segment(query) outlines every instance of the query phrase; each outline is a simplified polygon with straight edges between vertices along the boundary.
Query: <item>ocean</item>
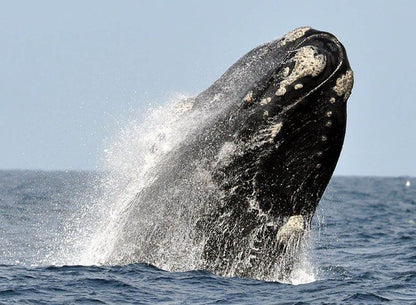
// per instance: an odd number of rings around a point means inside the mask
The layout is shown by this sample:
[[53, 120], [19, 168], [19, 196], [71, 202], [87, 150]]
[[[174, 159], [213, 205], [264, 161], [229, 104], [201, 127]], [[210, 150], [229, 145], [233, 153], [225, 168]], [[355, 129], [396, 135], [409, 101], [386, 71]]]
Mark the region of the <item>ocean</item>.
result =
[[85, 253], [81, 253], [82, 243], [87, 241], [76, 236], [94, 226], [94, 217], [85, 221], [90, 200], [99, 189], [95, 188], [97, 179], [103, 173], [66, 171], [20, 171], [0, 171], [0, 304], [244, 304], [416, 304], [416, 179], [408, 177], [389, 178], [369, 177], [333, 177], [315, 214], [308, 240], [306, 262], [290, 284], [244, 278], [229, 278], [217, 276], [202, 270], [171, 272], [159, 269], [151, 265], [139, 263], [118, 266], [85, 264]]

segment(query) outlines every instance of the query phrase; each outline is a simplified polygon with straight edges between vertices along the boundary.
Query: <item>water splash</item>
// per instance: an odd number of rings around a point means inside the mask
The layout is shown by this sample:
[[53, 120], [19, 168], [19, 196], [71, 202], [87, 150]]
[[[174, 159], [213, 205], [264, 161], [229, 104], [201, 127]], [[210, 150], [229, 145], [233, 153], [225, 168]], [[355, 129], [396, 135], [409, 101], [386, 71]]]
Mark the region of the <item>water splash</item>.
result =
[[[84, 197], [82, 208], [68, 223], [65, 229], [64, 246], [58, 254], [54, 253], [46, 259], [57, 264], [98, 265], [108, 264], [113, 265], [141, 262], [151, 263], [162, 269], [173, 271], [183, 271], [204, 268], [202, 256], [205, 239], [195, 231], [198, 222], [206, 213], [208, 196], [220, 196], [221, 191], [213, 184], [211, 174], [202, 166], [193, 163], [193, 172], [183, 181], [164, 179], [161, 185], [158, 177], [185, 160], [173, 160], [168, 157], [185, 144], [190, 135], [198, 133], [205, 126], [214, 120], [220, 111], [191, 110], [193, 106], [193, 100], [185, 96], [178, 96], [164, 106], [151, 110], [143, 122], [133, 121], [126, 125], [104, 150], [103, 163], [104, 174], [95, 183], [89, 194]], [[292, 272], [284, 275], [285, 261], [266, 277], [259, 274], [257, 278], [273, 281], [278, 280], [286, 283], [299, 284], [314, 281], [314, 271], [308, 255], [307, 240], [308, 233], [288, 243], [286, 254], [290, 261]], [[234, 143], [226, 143], [219, 152], [216, 161], [226, 163], [231, 154], [235, 152]], [[144, 192], [153, 186], [159, 192], [157, 201], [151, 195], [141, 196]], [[291, 260], [300, 247], [299, 259]], [[234, 276], [232, 272], [223, 276]], [[202, 157], [199, 161], [202, 165], [204, 161]]]
[[312, 251], [313, 242], [314, 240], [311, 235], [309, 230], [303, 237], [302, 241], [300, 246], [301, 248], [298, 255], [298, 258], [291, 273], [290, 273], [285, 282], [291, 284], [295, 285], [306, 284], [311, 283], [316, 281], [318, 277], [318, 271], [317, 267], [313, 263], [313, 258], [311, 257]]
[[[63, 263], [88, 265], [95, 265], [104, 264], [112, 261], [117, 262], [117, 257], [110, 258], [111, 254], [118, 253], [120, 257], [126, 254], [121, 252], [130, 252], [138, 246], [126, 241], [122, 248], [115, 251], [115, 246], [123, 236], [123, 230], [127, 225], [128, 218], [126, 216], [135, 198], [140, 191], [151, 185], [155, 178], [157, 172], [157, 168], [164, 156], [180, 144], [186, 137], [188, 133], [199, 127], [194, 121], [197, 116], [199, 121], [204, 118], [203, 114], [195, 112], [191, 115], [185, 114], [192, 104], [191, 100], [182, 95], [174, 99], [165, 106], [154, 109], [149, 112], [144, 122], [132, 121], [119, 132], [104, 151], [103, 162], [104, 174], [94, 182], [94, 187], [88, 195], [84, 198], [85, 204], [81, 204], [82, 209], [68, 224], [66, 231], [67, 235], [64, 248], [61, 253]], [[162, 207], [153, 206], [149, 218], [142, 217], [142, 227], [153, 226], [161, 214]], [[73, 255], [75, 249], [77, 254]]]

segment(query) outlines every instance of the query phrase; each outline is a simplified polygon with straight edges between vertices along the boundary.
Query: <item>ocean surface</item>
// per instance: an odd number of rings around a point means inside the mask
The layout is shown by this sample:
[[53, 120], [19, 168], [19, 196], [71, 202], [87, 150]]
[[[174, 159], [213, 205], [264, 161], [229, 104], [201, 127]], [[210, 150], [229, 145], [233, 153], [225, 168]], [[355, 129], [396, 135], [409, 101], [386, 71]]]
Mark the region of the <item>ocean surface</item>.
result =
[[184, 272], [168, 272], [150, 265], [137, 263], [123, 266], [91, 266], [81, 264], [79, 239], [75, 235], [83, 230], [71, 227], [83, 225], [86, 232], [89, 225], [94, 226], [94, 217], [89, 221], [77, 221], [85, 212], [92, 193], [100, 191], [95, 188], [98, 173], [84, 172], [0, 171], [0, 303], [7, 304], [255, 304], [416, 304], [416, 179], [408, 177], [390, 178], [355, 177], [334, 177], [327, 189], [315, 215], [308, 244], [306, 270], [301, 270], [292, 284], [269, 282], [243, 278], [223, 278], [198, 269]]

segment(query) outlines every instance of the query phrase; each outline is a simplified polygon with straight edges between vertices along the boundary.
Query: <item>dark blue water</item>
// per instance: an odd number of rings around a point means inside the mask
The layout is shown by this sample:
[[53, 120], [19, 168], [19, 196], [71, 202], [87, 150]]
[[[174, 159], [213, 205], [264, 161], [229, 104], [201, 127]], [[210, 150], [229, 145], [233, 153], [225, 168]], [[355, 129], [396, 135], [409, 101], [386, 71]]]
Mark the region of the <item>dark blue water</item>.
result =
[[[54, 251], [65, 234], [69, 219], [78, 213], [80, 198], [86, 200], [85, 194], [90, 193], [95, 173], [79, 172], [0, 171], [0, 302], [6, 304], [119, 304], [124, 303], [147, 304], [384, 304], [416, 304], [416, 178], [372, 178], [338, 177], [333, 178], [317, 211], [312, 228], [310, 256], [315, 280], [310, 283], [295, 285], [236, 278], [222, 278], [203, 271], [167, 272], [146, 264], [136, 264], [124, 266], [54, 266], [53, 262], [59, 259]], [[75, 249], [72, 257], [79, 255]], [[405, 185], [409, 179], [410, 186]]]

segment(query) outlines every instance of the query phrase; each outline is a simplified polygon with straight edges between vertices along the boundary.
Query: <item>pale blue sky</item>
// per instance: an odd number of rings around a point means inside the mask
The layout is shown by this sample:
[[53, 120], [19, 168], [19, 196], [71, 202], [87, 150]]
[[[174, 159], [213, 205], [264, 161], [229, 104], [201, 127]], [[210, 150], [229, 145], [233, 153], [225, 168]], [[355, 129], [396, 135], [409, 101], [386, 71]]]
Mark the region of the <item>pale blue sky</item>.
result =
[[44, 1], [2, 1], [0, 16], [0, 168], [45, 169], [95, 169], [103, 147], [103, 140], [116, 132], [127, 121], [140, 116], [152, 104], [163, 104], [172, 93], [179, 92], [196, 94], [207, 87], [240, 57], [258, 44], [280, 37], [293, 28], [306, 25], [334, 33], [346, 47], [351, 65], [355, 73], [355, 85], [348, 106], [347, 133], [343, 151], [336, 170], [337, 175], [416, 175], [416, 83], [415, 79], [416, 19], [414, 14], [416, 7], [413, 1], [212, 1]]

